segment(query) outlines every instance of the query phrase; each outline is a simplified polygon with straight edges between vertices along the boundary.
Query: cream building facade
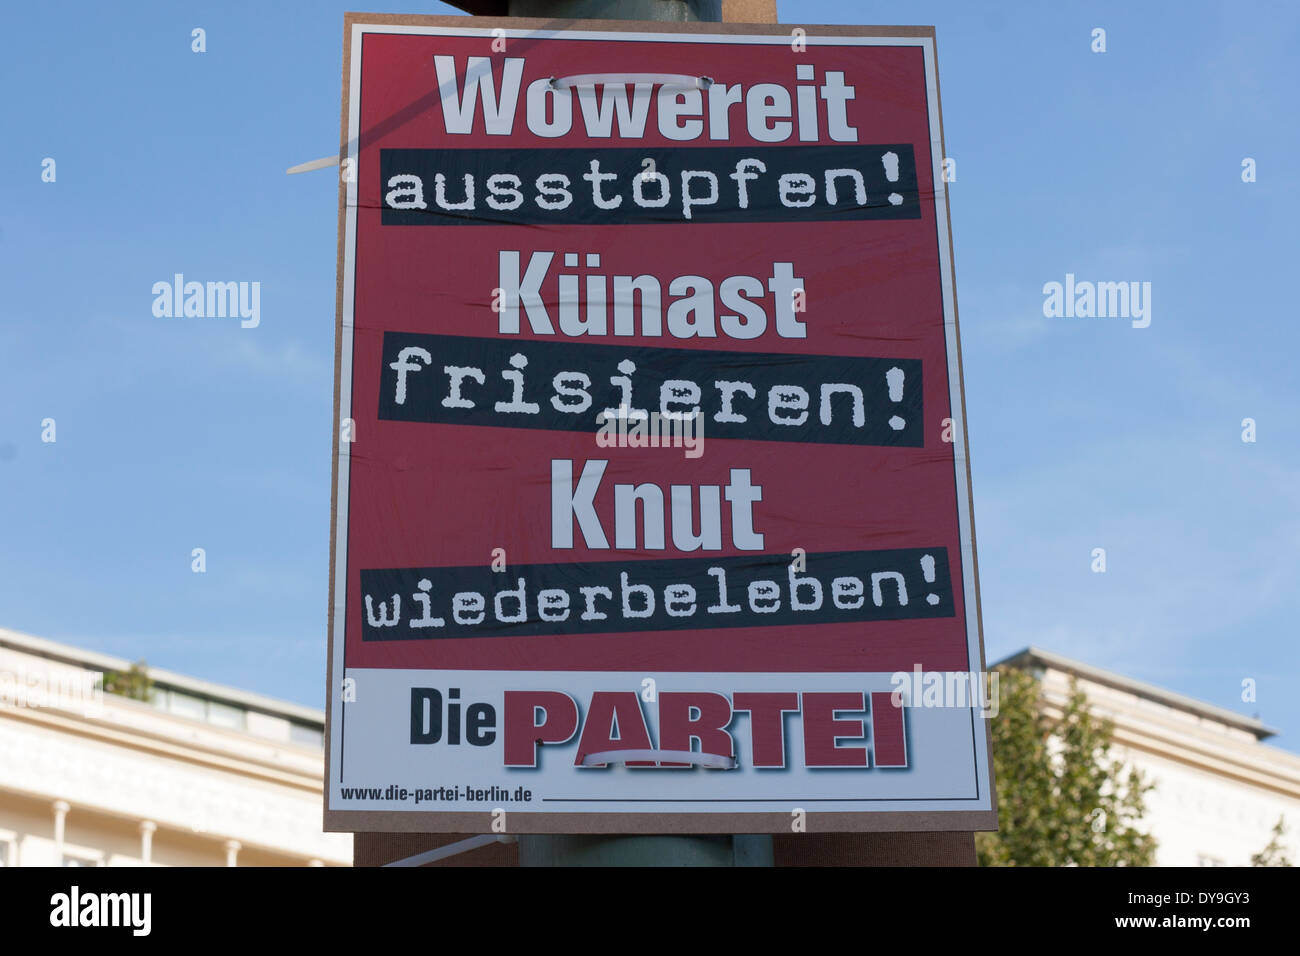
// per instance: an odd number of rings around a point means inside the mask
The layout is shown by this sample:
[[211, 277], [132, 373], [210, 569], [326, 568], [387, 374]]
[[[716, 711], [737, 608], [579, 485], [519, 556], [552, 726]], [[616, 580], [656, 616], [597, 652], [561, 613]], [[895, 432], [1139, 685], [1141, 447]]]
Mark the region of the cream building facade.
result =
[[1300, 863], [1300, 756], [1263, 742], [1277, 733], [1256, 719], [1032, 647], [999, 662], [1035, 673], [1042, 682], [1047, 714], [1058, 717], [1069, 695], [1071, 677], [1085, 694], [1091, 711], [1114, 722], [1115, 755], [1137, 768], [1155, 787], [1146, 797], [1144, 827], [1157, 841], [1156, 864], [1162, 866], [1250, 866], [1250, 857], [1269, 844], [1275, 824], [1282, 818], [1287, 831], [1283, 844], [1292, 863]]
[[274, 865], [278, 866], [351, 865], [352, 835], [322, 833], [323, 712], [150, 667], [154, 698], [148, 703], [97, 690], [96, 679], [110, 671], [126, 672], [131, 662], [0, 628], [0, 866]]

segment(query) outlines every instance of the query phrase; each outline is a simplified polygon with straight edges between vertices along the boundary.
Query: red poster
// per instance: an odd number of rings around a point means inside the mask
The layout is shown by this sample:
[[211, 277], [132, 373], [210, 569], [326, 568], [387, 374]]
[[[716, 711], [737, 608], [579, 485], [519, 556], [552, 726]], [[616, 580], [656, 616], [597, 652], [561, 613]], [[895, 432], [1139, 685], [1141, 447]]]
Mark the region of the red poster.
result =
[[331, 642], [329, 826], [349, 830], [407, 827], [465, 832], [786, 832], [811, 818], [811, 829], [981, 828], [993, 822], [960, 369], [932, 33], [841, 28], [732, 33], [723, 25], [577, 24], [560, 32], [523, 20], [495, 29], [474, 18], [369, 18], [349, 20], [339, 342], [339, 408]]

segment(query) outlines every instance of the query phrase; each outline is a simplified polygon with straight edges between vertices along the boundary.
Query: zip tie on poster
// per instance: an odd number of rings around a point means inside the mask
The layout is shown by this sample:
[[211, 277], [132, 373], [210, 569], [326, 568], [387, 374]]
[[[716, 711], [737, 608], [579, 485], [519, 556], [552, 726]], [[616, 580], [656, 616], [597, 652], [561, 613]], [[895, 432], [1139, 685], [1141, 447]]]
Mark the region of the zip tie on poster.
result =
[[514, 835], [494, 835], [488, 834], [473, 837], [448, 844], [435, 849], [392, 861], [382, 865], [386, 867], [418, 867], [495, 843], [513, 844], [518, 840]]
[[318, 169], [339, 165], [339, 159], [338, 155], [332, 155], [293, 166], [287, 169], [286, 173], [290, 175], [312, 171]]
[[694, 76], [681, 74], [631, 73], [599, 73], [597, 74], [578, 74], [557, 78], [553, 76], [549, 78], [549, 87], [553, 90], [565, 90], [576, 87], [591, 87], [608, 84], [633, 84], [660, 85], [667, 89], [706, 90], [714, 83], [713, 78], [706, 76]]
[[613, 763], [645, 762], [658, 763], [686, 763], [713, 769], [736, 769], [737, 761], [732, 757], [715, 754], [690, 751], [650, 749], [625, 749], [590, 753], [584, 756], [581, 766], [587, 767]]

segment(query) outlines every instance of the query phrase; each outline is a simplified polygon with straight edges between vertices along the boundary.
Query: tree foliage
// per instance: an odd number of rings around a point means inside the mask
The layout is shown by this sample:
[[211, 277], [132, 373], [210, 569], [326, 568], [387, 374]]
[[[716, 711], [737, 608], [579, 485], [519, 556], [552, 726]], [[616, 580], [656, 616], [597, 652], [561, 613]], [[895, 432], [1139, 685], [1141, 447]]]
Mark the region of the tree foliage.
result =
[[1058, 720], [1044, 714], [1040, 681], [1027, 671], [1006, 668], [999, 670], [1000, 708], [991, 725], [999, 818], [999, 832], [976, 834], [980, 865], [1021, 866], [1149, 866], [1153, 863], [1156, 840], [1136, 827], [1145, 812], [1144, 795], [1152, 789], [1139, 772], [1112, 755], [1113, 724], [1090, 713], [1085, 695], [1072, 680], [1070, 695]]
[[1284, 817], [1279, 817], [1271, 832], [1271, 838], [1268, 844], [1259, 852], [1251, 856], [1250, 861], [1252, 867], [1289, 867], [1293, 866], [1283, 842], [1286, 832]]
[[103, 688], [105, 692], [114, 694], [145, 702], [153, 702], [153, 682], [148, 673], [146, 662], [142, 660], [131, 665], [127, 671], [105, 671], [103, 678]]

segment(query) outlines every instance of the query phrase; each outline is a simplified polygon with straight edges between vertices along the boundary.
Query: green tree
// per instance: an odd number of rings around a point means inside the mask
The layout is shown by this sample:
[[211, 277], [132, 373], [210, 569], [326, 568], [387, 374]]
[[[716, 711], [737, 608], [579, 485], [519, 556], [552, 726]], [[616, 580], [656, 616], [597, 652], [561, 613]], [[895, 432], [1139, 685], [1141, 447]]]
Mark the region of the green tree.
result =
[[1030, 672], [1007, 668], [999, 669], [1000, 704], [991, 726], [1000, 831], [975, 835], [980, 865], [999, 866], [1151, 866], [1156, 846], [1154, 838], [1135, 828], [1145, 810], [1144, 795], [1152, 789], [1135, 768], [1126, 768], [1111, 752], [1114, 725], [1091, 714], [1086, 697], [1074, 682], [1060, 718], [1052, 719], [1043, 712], [1041, 684]]
[[1289, 867], [1293, 865], [1282, 842], [1286, 833], [1284, 817], [1280, 817], [1271, 832], [1271, 838], [1268, 844], [1259, 852], [1250, 857], [1252, 867]]
[[148, 703], [153, 699], [153, 681], [149, 676], [146, 662], [142, 660], [131, 665], [127, 671], [105, 671], [103, 678], [103, 688], [105, 692], [123, 696]]

